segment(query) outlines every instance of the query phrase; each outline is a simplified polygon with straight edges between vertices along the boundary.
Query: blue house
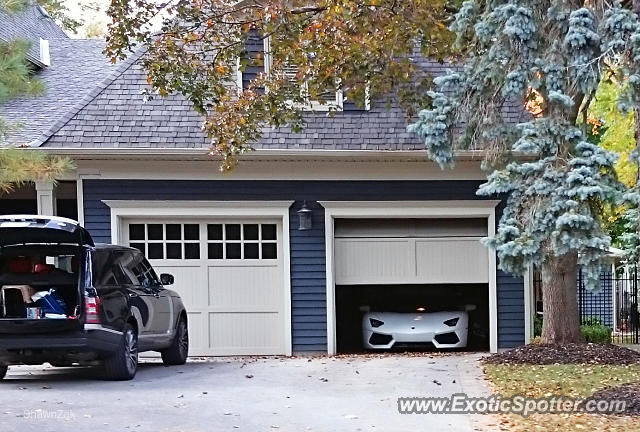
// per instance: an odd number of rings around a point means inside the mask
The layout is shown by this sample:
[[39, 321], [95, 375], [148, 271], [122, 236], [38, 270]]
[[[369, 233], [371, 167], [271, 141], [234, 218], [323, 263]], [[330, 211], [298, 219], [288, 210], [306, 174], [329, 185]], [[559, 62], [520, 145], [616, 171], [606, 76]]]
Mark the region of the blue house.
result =
[[[494, 351], [523, 344], [531, 337], [531, 294], [529, 281], [499, 272], [495, 254], [482, 246], [479, 239], [494, 232], [502, 211], [502, 202], [474, 194], [486, 177], [480, 167], [482, 151], [458, 152], [455, 170], [442, 170], [428, 159], [421, 140], [406, 131], [406, 120], [400, 107], [374, 103], [360, 107], [337, 94], [335, 100], [310, 101], [304, 130], [297, 134], [285, 128], [266, 131], [253, 152], [242, 156], [237, 170], [224, 175], [207, 151], [208, 143], [201, 131], [201, 118], [177, 95], [145, 101], [140, 92], [148, 86], [136, 55], [114, 67], [105, 64], [99, 43], [51, 39], [50, 65], [39, 71], [49, 89], [41, 100], [55, 99], [60, 89], [71, 88], [49, 113], [49, 122], [22, 140], [50, 154], [70, 156], [78, 167], [56, 185], [40, 183], [0, 199], [0, 213], [31, 212], [52, 213], [79, 219], [98, 242], [111, 242], [140, 248], [159, 271], [172, 273], [188, 309], [193, 355], [289, 354], [310, 352], [335, 353], [357, 350], [361, 316], [366, 310], [401, 310], [459, 308], [472, 303], [470, 341], [475, 348]], [[0, 108], [0, 116], [19, 111], [27, 118], [43, 114], [37, 99], [20, 99]], [[84, 54], [63, 78], [48, 80], [46, 75], [65, 68], [67, 56], [77, 43]], [[89, 69], [91, 77], [87, 86], [68, 86]], [[421, 65], [437, 75], [445, 67], [423, 60]], [[238, 75], [238, 86], [257, 70], [250, 69]], [[337, 108], [334, 116], [325, 115], [330, 104]]]

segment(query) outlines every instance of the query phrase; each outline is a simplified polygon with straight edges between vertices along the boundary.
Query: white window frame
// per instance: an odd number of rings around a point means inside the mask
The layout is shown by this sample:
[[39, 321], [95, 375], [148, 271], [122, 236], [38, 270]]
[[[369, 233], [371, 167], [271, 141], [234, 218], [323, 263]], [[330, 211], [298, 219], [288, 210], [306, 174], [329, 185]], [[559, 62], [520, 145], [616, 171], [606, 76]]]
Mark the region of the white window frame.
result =
[[[344, 99], [343, 91], [340, 89], [336, 91], [335, 102], [312, 100], [305, 96], [307, 100], [300, 108], [307, 111], [327, 112], [332, 111], [343, 111]], [[263, 40], [264, 46], [264, 66], [265, 74], [269, 75], [273, 64], [273, 61], [271, 51], [271, 38], [268, 37]], [[308, 93], [306, 83], [301, 89], [301, 93], [304, 95]]]

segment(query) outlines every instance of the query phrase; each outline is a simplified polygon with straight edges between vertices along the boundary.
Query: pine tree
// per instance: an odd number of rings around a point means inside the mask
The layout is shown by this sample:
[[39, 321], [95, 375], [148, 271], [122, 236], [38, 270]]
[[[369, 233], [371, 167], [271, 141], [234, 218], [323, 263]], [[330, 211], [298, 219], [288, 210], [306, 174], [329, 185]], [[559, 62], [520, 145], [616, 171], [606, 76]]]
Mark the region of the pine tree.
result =
[[[41, 180], [54, 180], [74, 167], [70, 159], [66, 158], [51, 157], [41, 152], [19, 148], [7, 148], [4, 142], [5, 135], [15, 128], [19, 128], [21, 124], [11, 124], [5, 121], [0, 116], [0, 194], [11, 191], [14, 187], [30, 181]], [[0, 105], [13, 97], [28, 95], [34, 96], [42, 92], [44, 88], [41, 82], [36, 78], [26, 56], [30, 45], [27, 41], [17, 39], [6, 42], [0, 41]], [[18, 13], [29, 3], [15, 0], [0, 0], [0, 6], [11, 13]]]
[[[490, 174], [478, 191], [479, 195], [506, 195], [507, 202], [495, 236], [486, 239], [486, 244], [497, 251], [500, 267], [511, 274], [523, 274], [532, 264], [541, 267], [543, 282], [544, 323], [542, 337], [544, 343], [580, 342], [576, 292], [577, 265], [581, 266], [588, 288], [597, 287], [600, 259], [607, 253], [610, 241], [598, 216], [598, 207], [604, 204], [617, 204], [623, 197], [624, 186], [617, 180], [614, 169], [616, 155], [589, 142], [585, 133], [587, 114], [604, 72], [620, 74], [618, 81], [627, 83], [618, 103], [621, 108], [638, 112], [640, 89], [640, 25], [637, 14], [624, 3], [595, 2], [514, 0], [510, 1], [466, 1], [460, 10], [452, 26], [457, 35], [457, 43], [466, 60], [459, 69], [435, 80], [438, 89], [432, 93], [433, 108], [421, 111], [417, 122], [409, 128], [423, 137], [430, 156], [443, 166], [453, 165], [456, 148], [487, 148], [492, 156], [484, 162]], [[505, 104], [515, 101], [526, 101], [528, 109], [517, 124], [509, 124], [502, 115]], [[637, 193], [626, 193], [623, 198], [638, 204]], [[467, 128], [456, 136], [454, 128], [463, 121]]]

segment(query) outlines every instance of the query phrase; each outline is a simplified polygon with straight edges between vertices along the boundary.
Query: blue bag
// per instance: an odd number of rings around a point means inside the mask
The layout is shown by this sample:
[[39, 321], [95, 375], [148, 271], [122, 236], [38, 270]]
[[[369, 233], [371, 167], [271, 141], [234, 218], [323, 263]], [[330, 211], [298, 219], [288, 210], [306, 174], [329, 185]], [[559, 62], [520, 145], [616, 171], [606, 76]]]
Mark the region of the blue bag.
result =
[[61, 314], [66, 315], [67, 313], [66, 309], [67, 309], [66, 303], [62, 296], [54, 289], [47, 291], [42, 291], [38, 292], [32, 296], [32, 300], [34, 301], [34, 305], [43, 309], [43, 314]]

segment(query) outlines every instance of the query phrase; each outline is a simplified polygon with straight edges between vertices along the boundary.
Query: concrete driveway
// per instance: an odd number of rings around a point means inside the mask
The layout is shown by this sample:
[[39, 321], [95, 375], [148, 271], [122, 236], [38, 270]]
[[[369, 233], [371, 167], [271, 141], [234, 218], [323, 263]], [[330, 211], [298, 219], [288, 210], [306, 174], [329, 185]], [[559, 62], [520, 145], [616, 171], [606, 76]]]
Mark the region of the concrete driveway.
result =
[[405, 396], [449, 396], [453, 393], [466, 392], [473, 396], [487, 395], [488, 391], [481, 376], [477, 354], [409, 355], [396, 354], [325, 358], [250, 358], [192, 361], [184, 366], [166, 368], [153, 359], [143, 363], [135, 380], [130, 382], [108, 382], [97, 379], [94, 371], [82, 368], [12, 367], [6, 379], [0, 383], [0, 429], [38, 432], [83, 430], [98, 431], [209, 432], [240, 431], [256, 432], [355, 431], [401, 432], [432, 430], [472, 431], [488, 429], [493, 421], [489, 416], [406, 414], [398, 414], [397, 398]]

